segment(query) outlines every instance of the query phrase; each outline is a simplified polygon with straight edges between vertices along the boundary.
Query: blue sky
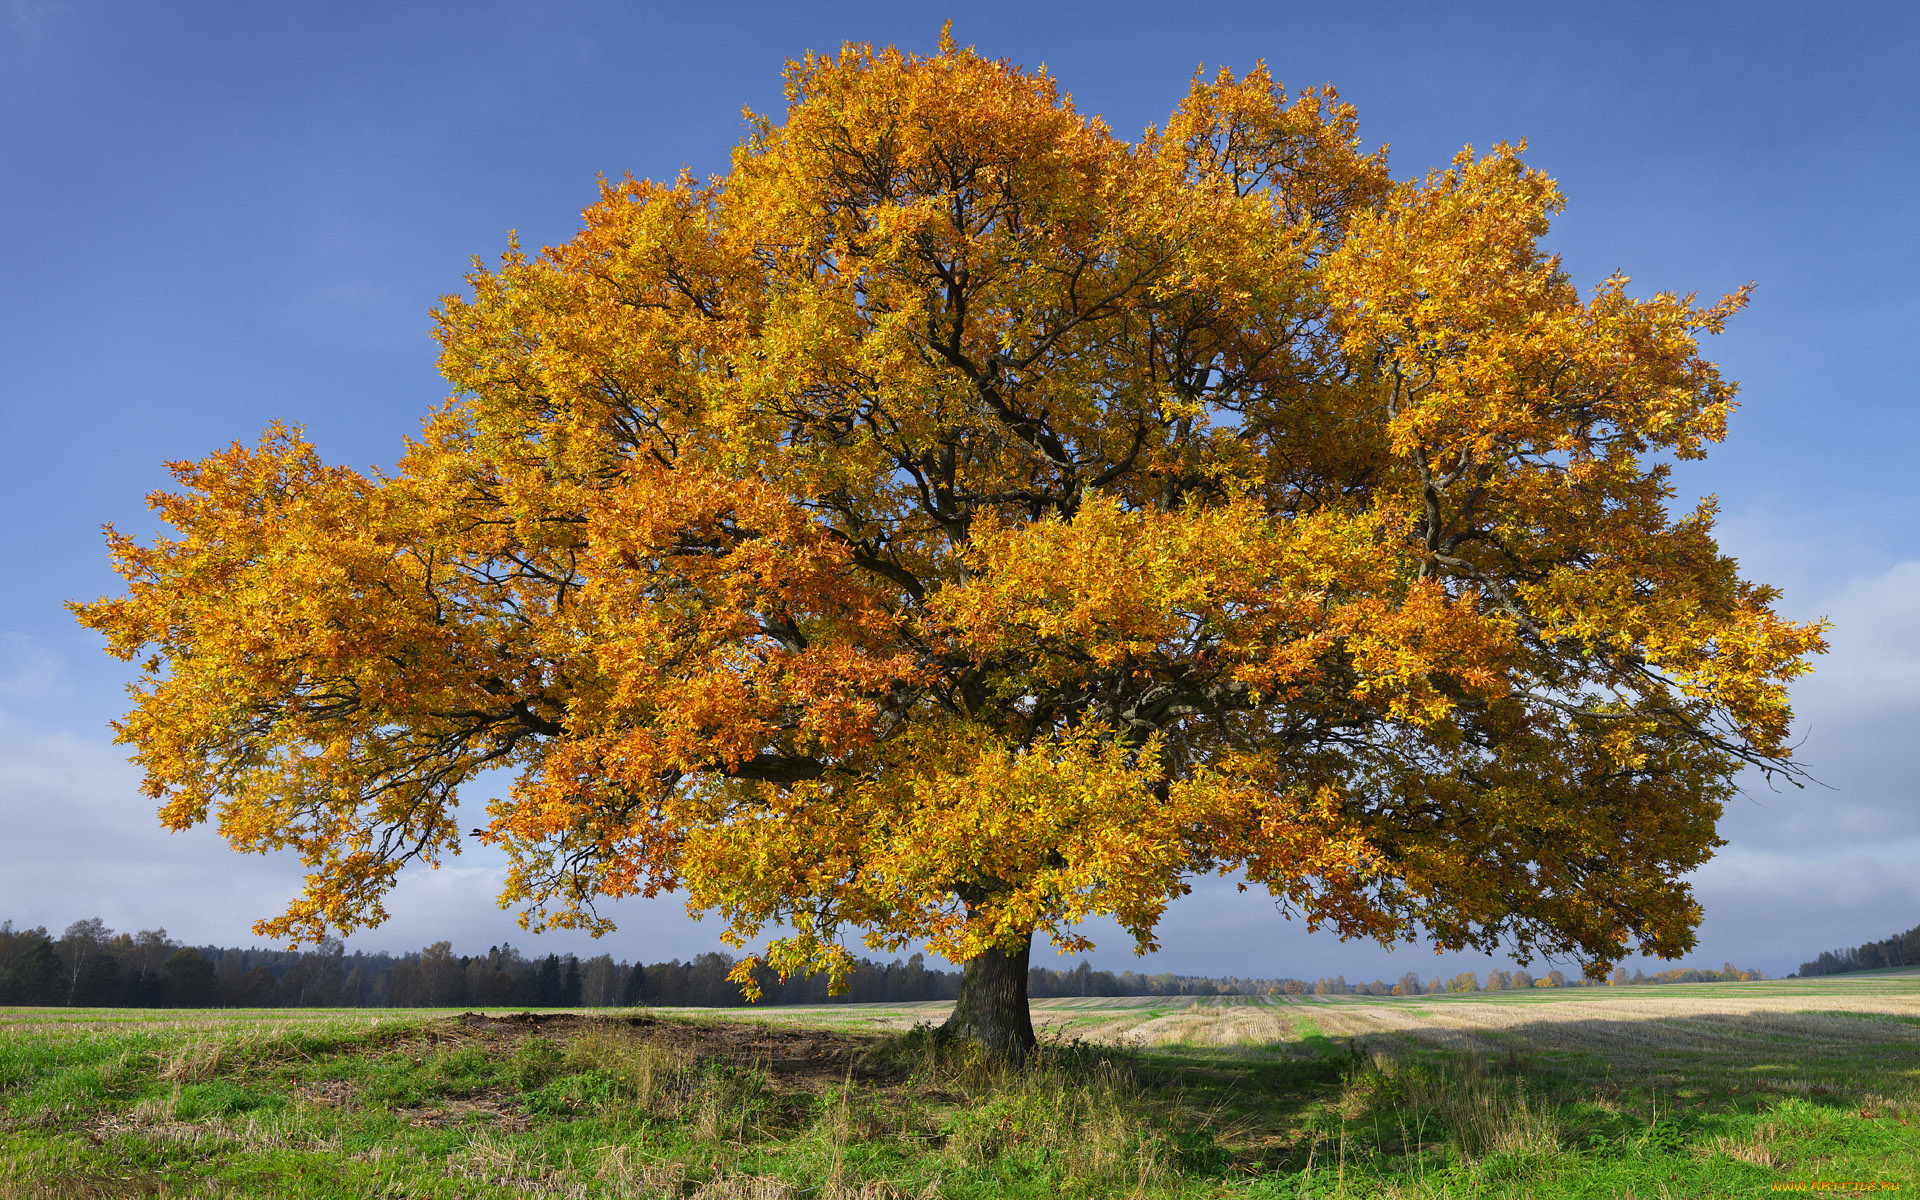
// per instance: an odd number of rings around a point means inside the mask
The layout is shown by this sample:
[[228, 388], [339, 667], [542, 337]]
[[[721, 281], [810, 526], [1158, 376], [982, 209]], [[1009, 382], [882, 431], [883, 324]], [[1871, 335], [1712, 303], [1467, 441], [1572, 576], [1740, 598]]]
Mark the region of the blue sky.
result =
[[[326, 456], [361, 467], [388, 462], [446, 388], [435, 372], [428, 308], [513, 229], [534, 246], [567, 238], [602, 176], [719, 172], [742, 131], [741, 107], [779, 112], [783, 60], [853, 38], [931, 51], [943, 18], [982, 53], [1049, 68], [1079, 103], [1127, 136], [1164, 117], [1197, 67], [1269, 65], [1291, 86], [1334, 82], [1403, 178], [1442, 164], [1462, 145], [1529, 138], [1529, 161], [1558, 178], [1570, 202], [1551, 239], [1580, 284], [1625, 270], [1636, 289], [1720, 293], [1757, 280], [1753, 304], [1707, 352], [1744, 386], [1728, 443], [1678, 476], [1685, 491], [1722, 497], [1722, 542], [1798, 616], [1833, 615], [1835, 652], [1799, 690], [1804, 760], [1829, 787], [1737, 801], [1722, 829], [1731, 843], [1698, 880], [1707, 911], [1698, 959], [1788, 971], [1804, 957], [1920, 923], [1920, 736], [1920, 508], [1915, 206], [1920, 114], [1910, 73], [1920, 47], [1920, 7], [1903, 4], [1009, 4], [950, 9], [918, 4], [65, 3], [6, 0], [0, 17], [0, 404], [10, 469], [0, 473], [0, 829], [0, 918], [56, 925], [97, 913], [117, 928], [162, 925], [191, 940], [241, 943], [295, 882], [295, 863], [235, 857], [208, 833], [162, 835], [109, 733], [127, 675], [60, 606], [113, 590], [98, 526], [147, 531], [144, 494], [166, 483], [163, 460], [197, 457], [279, 419], [303, 423]], [[1307, 936], [1260, 901], [1211, 885], [1172, 910], [1154, 970], [1375, 977], [1482, 963]], [[490, 903], [498, 865], [474, 854], [400, 892], [391, 925], [354, 941], [397, 950], [448, 935], [465, 951], [502, 939], [571, 950], [585, 939], [524, 937]], [[714, 944], [671, 903], [638, 908], [603, 948], [619, 956], [682, 957]], [[1130, 965], [1124, 938], [1106, 938], [1095, 960]]]

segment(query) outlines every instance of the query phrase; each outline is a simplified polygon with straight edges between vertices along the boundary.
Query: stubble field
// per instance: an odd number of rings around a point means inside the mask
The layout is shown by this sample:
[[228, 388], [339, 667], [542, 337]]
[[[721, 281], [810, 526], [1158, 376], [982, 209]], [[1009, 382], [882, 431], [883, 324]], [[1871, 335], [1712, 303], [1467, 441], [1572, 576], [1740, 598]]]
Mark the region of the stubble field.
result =
[[942, 1004], [737, 1010], [589, 1010], [533, 1014], [326, 1010], [0, 1010], [0, 1196], [675, 1197], [751, 1200], [912, 1197], [1171, 1196], [1624, 1197], [1753, 1196], [1816, 1187], [1831, 1195], [1920, 1185], [1920, 974], [1810, 980], [1378, 998], [1092, 998], [1035, 1002], [1044, 1050], [1018, 1072], [939, 1046], [924, 1030], [945, 1016]]

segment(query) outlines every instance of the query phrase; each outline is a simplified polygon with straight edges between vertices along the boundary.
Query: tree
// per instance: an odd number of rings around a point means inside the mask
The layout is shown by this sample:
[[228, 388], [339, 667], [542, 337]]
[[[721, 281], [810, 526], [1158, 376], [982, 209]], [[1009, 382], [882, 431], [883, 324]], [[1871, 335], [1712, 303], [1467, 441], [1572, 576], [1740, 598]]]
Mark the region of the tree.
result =
[[[108, 531], [126, 593], [75, 608], [144, 674], [120, 731], [173, 828], [211, 817], [239, 850], [295, 849], [310, 868], [305, 888], [261, 933], [295, 938], [379, 921], [398, 870], [457, 851], [456, 792], [487, 768], [519, 772], [477, 836], [513, 856], [505, 894], [535, 925], [607, 929], [596, 901], [682, 887], [692, 909], [719, 912], [734, 946], [784, 924], [763, 955], [778, 972], [850, 969], [852, 936], [880, 949], [920, 944], [967, 965], [949, 1031], [1013, 1055], [1033, 1042], [1025, 997], [1032, 936], [1083, 952], [1083, 921], [1108, 915], [1150, 950], [1161, 913], [1197, 873], [1232, 872], [1339, 935], [1571, 954], [1592, 963], [1689, 948], [1699, 912], [1682, 877], [1712, 854], [1719, 811], [1744, 763], [1789, 776], [1787, 684], [1821, 646], [1821, 626], [1786, 623], [1712, 540], [1712, 503], [1672, 516], [1668, 460], [1697, 458], [1722, 436], [1734, 389], [1697, 350], [1745, 298], [1633, 297], [1617, 275], [1583, 297], [1539, 243], [1562, 197], [1508, 145], [1398, 184], [1331, 89], [1288, 94], [1264, 70], [1199, 78], [1164, 126], [1130, 143], [1078, 112], [1054, 82], [945, 41], [930, 59], [857, 46], [790, 66], [785, 120], [757, 116], [724, 178], [606, 184], [573, 241], [532, 256], [515, 246], [438, 309], [442, 369], [456, 390], [389, 474], [326, 465], [295, 428], [173, 467], [180, 488], [151, 498], [171, 532], [148, 544]], [[733, 964], [749, 989], [761, 954]]]
[[452, 953], [451, 943], [444, 940], [430, 944], [422, 950], [414, 966], [417, 973], [414, 996], [411, 1000], [395, 1002], [427, 1007], [444, 1007], [467, 1003], [470, 999], [465, 993], [465, 968]]
[[551, 954], [539, 963], [535, 984], [532, 991], [532, 1004], [545, 1007], [563, 1005], [563, 982], [558, 954]]
[[121, 977], [120, 965], [111, 953], [103, 952], [90, 956], [77, 974], [69, 1003], [81, 1006], [108, 1006], [120, 1003], [125, 997], [127, 988]]
[[49, 1006], [65, 1003], [69, 986], [67, 970], [51, 940], [46, 937], [44, 929], [35, 929], [15, 937], [13, 946], [8, 947], [7, 961], [0, 964], [0, 1003]]
[[198, 1008], [211, 1006], [219, 1000], [219, 987], [215, 965], [193, 948], [178, 948], [170, 955], [160, 969], [160, 976], [167, 1004], [172, 1007]]
[[620, 997], [620, 1005], [627, 1007], [635, 1007], [644, 1003], [646, 998], [648, 977], [644, 967], [641, 963], [635, 962], [628, 975]]
[[280, 996], [279, 982], [266, 965], [260, 964], [252, 967], [241, 974], [234, 988], [226, 997], [227, 1003], [237, 1007], [253, 1008], [274, 1006], [279, 1002]]
[[140, 931], [136, 934], [120, 934], [113, 941], [113, 956], [125, 974], [121, 1003], [136, 1007], [157, 1007], [165, 1002], [161, 971], [166, 959], [175, 948], [164, 929]]
[[340, 1003], [344, 969], [344, 946], [338, 939], [327, 937], [317, 944], [312, 952], [304, 956], [296, 972], [290, 972], [288, 978], [283, 979], [283, 987], [290, 983], [288, 1001], [290, 1005], [303, 1007], [334, 1006]]
[[[69, 974], [68, 987], [64, 1001], [67, 1005], [91, 1005], [101, 1003], [113, 993], [113, 984], [117, 982], [117, 965], [111, 962], [107, 951], [114, 935], [98, 917], [72, 922], [63, 933], [56, 947]], [[105, 967], [97, 960], [108, 957]], [[83, 980], [87, 982], [86, 993], [82, 994]]]
[[602, 953], [581, 963], [582, 996], [579, 1002], [587, 1006], [600, 1007], [618, 1005], [621, 981], [617, 974], [616, 966], [610, 955]]
[[919, 953], [912, 954], [899, 972], [899, 985], [901, 994], [908, 1000], [922, 1000], [932, 998], [933, 993], [929, 991], [927, 974], [923, 955]]

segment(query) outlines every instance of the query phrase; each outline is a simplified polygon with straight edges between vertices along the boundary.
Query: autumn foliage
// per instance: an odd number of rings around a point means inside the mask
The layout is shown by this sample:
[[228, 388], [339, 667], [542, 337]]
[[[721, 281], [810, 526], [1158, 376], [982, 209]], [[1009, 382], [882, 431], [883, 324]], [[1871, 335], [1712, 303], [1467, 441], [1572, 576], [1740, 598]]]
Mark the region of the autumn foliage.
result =
[[764, 955], [781, 972], [845, 965], [854, 936], [880, 950], [921, 943], [953, 959], [1024, 952], [1033, 932], [1077, 951], [1087, 918], [1110, 915], [1148, 949], [1164, 907], [1203, 872], [1235, 874], [1343, 935], [1571, 953], [1597, 972], [1628, 951], [1682, 952], [1700, 915], [1681, 877], [1714, 851], [1716, 820], [1743, 763], [1789, 772], [1787, 685], [1822, 647], [1820, 627], [1785, 622], [1714, 544], [1711, 504], [1672, 514], [1668, 465], [1722, 439], [1734, 391], [1697, 348], [1744, 300], [1632, 295], [1620, 276], [1582, 293], [1539, 244], [1562, 197], [1508, 145], [1398, 183], [1330, 89], [1288, 95], [1264, 70], [1199, 79], [1165, 124], [1130, 142], [1077, 112], [1054, 80], [945, 44], [931, 59], [861, 47], [792, 64], [784, 120], [756, 117], [724, 177], [607, 183], [572, 242], [533, 255], [514, 248], [438, 309], [442, 369], [455, 389], [389, 474], [325, 465], [294, 428], [174, 468], [180, 487], [151, 501], [172, 532], [147, 544], [109, 533], [127, 593], [76, 608], [143, 676], [121, 729], [171, 827], [212, 820], [239, 850], [297, 849], [312, 874], [268, 935], [308, 937], [378, 921], [396, 870], [457, 850], [456, 792], [489, 767], [518, 772], [476, 836], [513, 856], [506, 895], [536, 923], [604, 929], [595, 901], [678, 888], [744, 940], [784, 926]]

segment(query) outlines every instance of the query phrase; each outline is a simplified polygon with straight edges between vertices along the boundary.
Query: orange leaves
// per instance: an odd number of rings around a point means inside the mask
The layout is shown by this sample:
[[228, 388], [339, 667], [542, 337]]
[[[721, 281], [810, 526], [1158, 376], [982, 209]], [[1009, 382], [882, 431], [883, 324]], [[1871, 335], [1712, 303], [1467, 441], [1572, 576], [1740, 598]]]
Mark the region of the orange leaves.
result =
[[734, 479], [688, 465], [672, 470], [642, 460], [632, 465], [619, 486], [594, 493], [585, 512], [595, 537], [580, 566], [589, 578], [581, 600], [591, 619], [599, 667], [612, 684], [604, 719], [618, 727], [646, 711], [657, 727], [678, 729], [689, 740], [670, 766], [685, 772], [751, 757], [784, 712], [797, 712], [797, 734], [831, 754], [845, 754], [870, 736], [874, 708], [868, 697], [914, 675], [914, 663], [891, 644], [899, 623], [870, 584], [850, 570], [850, 548], [784, 495], [756, 481]]
[[1695, 456], [1723, 436], [1734, 390], [1698, 349], [1744, 299], [1633, 298], [1619, 276], [1583, 296], [1539, 243], [1562, 197], [1508, 145], [1398, 186], [1330, 88], [1287, 96], [1264, 69], [1197, 79], [1164, 128], [1130, 144], [1077, 112], [1052, 80], [945, 43], [931, 58], [857, 45], [791, 65], [784, 118], [759, 118], [722, 178], [606, 183], [569, 243], [477, 269], [438, 312], [442, 369], [455, 388], [389, 477], [329, 468], [288, 431], [175, 468], [181, 489], [154, 499], [173, 532], [148, 546], [108, 533], [127, 594], [75, 608], [121, 658], [151, 657], [121, 731], [175, 828], [214, 818], [237, 848], [295, 848], [311, 873], [276, 934], [375, 921], [399, 867], [457, 849], [456, 798], [485, 769], [518, 772], [481, 834], [512, 857], [503, 899], [537, 922], [604, 930], [595, 901], [680, 887], [739, 941], [781, 927], [764, 961], [777, 971], [845, 965], [849, 936], [965, 957], [1042, 931], [1067, 948], [1102, 914], [1149, 948], [1163, 907], [1201, 871], [1234, 871], [1342, 935], [1551, 946], [1602, 961], [1629, 947], [1683, 949], [1697, 914], [1681, 878], [1714, 848], [1713, 822], [1740, 762], [1788, 771], [1786, 685], [1822, 647], [1819, 627], [1784, 622], [1714, 545], [1711, 507], [1675, 518], [1662, 455]]

